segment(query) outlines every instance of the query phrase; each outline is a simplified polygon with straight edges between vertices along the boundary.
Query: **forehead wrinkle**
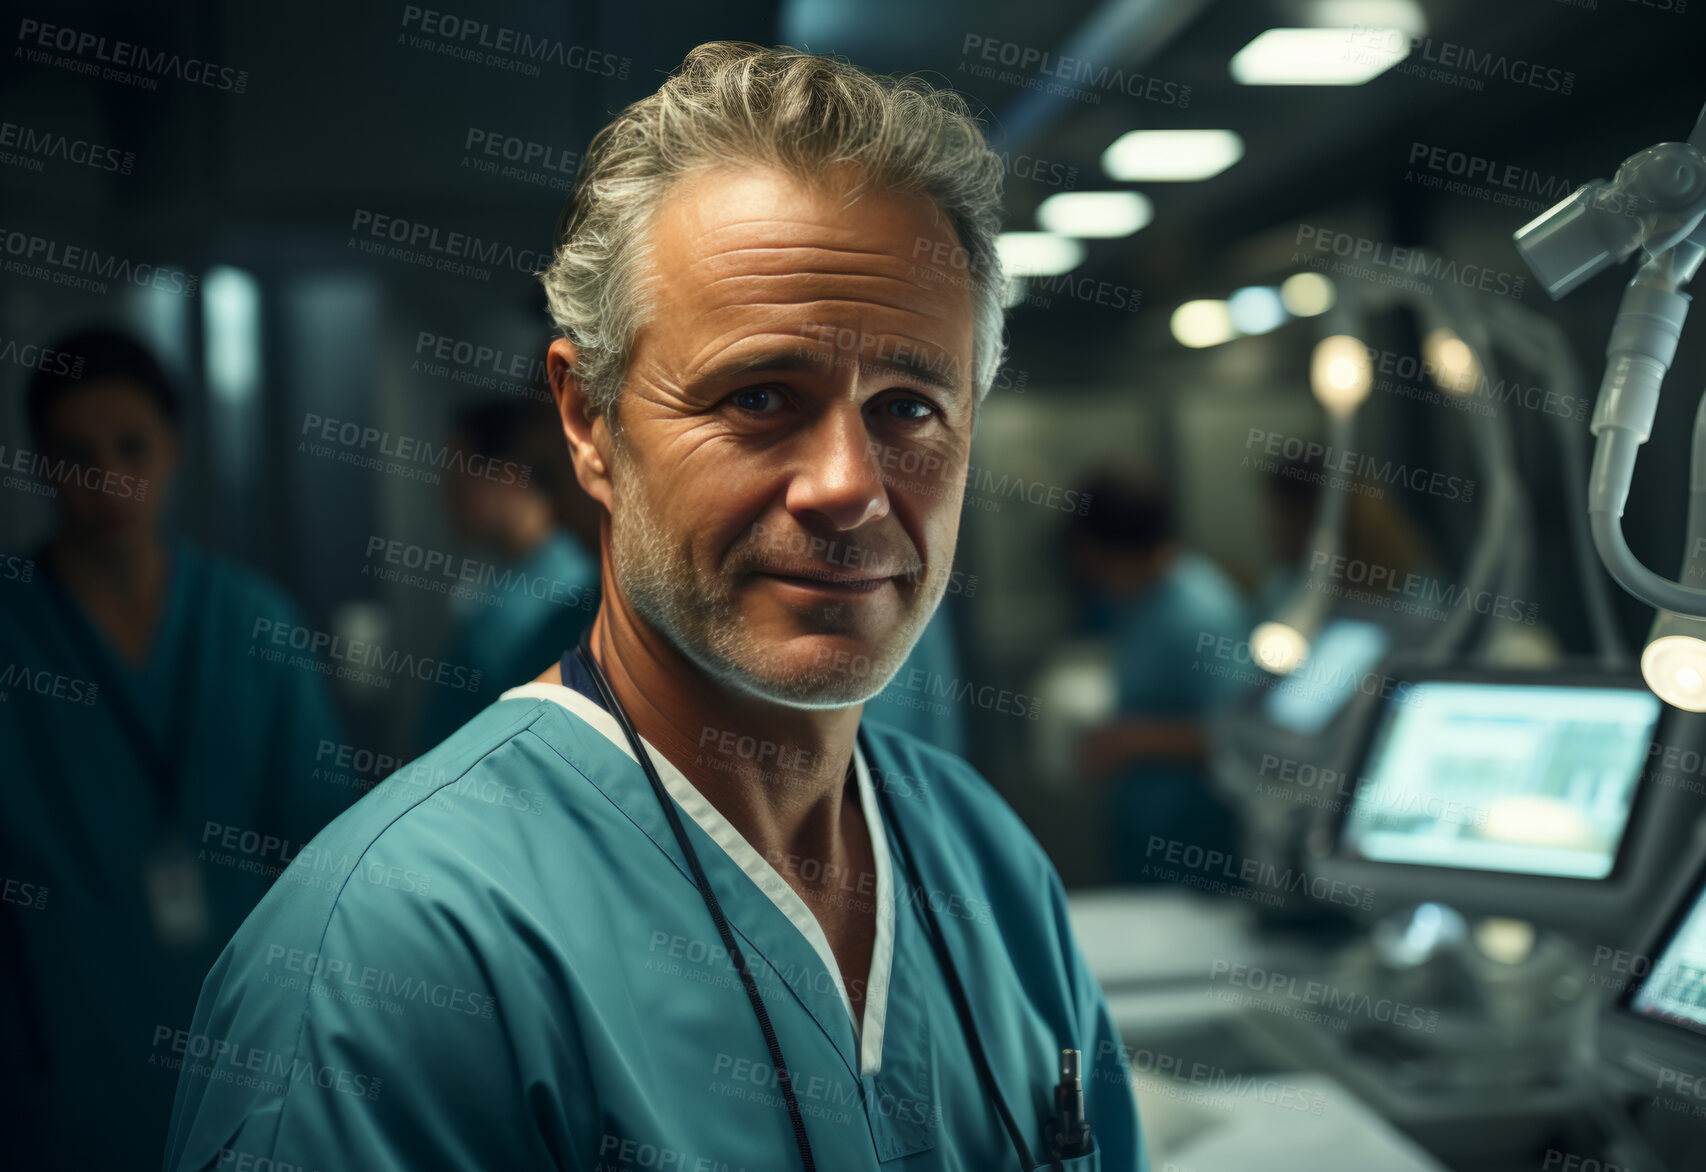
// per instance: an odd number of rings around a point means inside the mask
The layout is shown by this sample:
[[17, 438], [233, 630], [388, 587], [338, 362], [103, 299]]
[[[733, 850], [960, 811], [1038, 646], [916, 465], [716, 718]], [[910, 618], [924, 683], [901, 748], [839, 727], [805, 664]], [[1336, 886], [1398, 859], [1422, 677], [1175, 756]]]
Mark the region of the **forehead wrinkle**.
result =
[[[750, 240], [755, 227], [780, 225], [805, 227], [810, 231], [835, 236], [869, 238], [872, 233], [817, 221], [764, 220], [729, 223], [703, 228], [692, 236], [693, 242], [706, 246], [705, 260], [737, 257], [743, 254], [771, 254], [809, 252], [850, 257], [870, 257], [882, 259], [905, 259], [890, 250], [879, 247], [859, 247], [856, 243], [822, 239]], [[741, 239], [727, 245], [718, 245], [717, 238], [731, 233], [737, 234]], [[919, 234], [915, 229], [905, 233], [896, 233], [896, 242], [910, 234], [916, 244]]]
[[[722, 359], [735, 347], [750, 344], [751, 354], [747, 369], [756, 370], [766, 363], [780, 359], [784, 361], [796, 359], [831, 371], [836, 366], [833, 351], [816, 339], [789, 333], [765, 332], [741, 338], [738, 330], [732, 330], [708, 343], [689, 359], [686, 376], [690, 379], [702, 377], [708, 367]], [[731, 362], [725, 374], [746, 373], [737, 365]]]
[[[823, 205], [807, 208], [799, 215], [767, 208], [762, 211], [733, 206], [726, 195], [710, 205], [681, 206], [679, 223], [699, 237], [712, 237], [726, 233], [776, 228], [784, 230], [801, 227], [847, 237], [857, 237], [859, 232], [842, 221], [852, 210], [852, 205], [837, 207], [832, 215], [820, 215]], [[786, 196], [779, 199], [766, 192], [761, 199], [747, 198], [747, 207], [756, 202], [789, 202]], [[882, 209], [872, 209], [875, 216], [884, 217]], [[933, 225], [941, 223], [937, 216], [930, 216]], [[904, 206], [905, 214], [918, 209]]]
[[[796, 310], [816, 306], [868, 305], [883, 310], [896, 311], [932, 321], [951, 321], [955, 315], [953, 306], [900, 307], [885, 301], [843, 296], [830, 298], [777, 302], [733, 301], [716, 306], [701, 315], [701, 320], [721, 314], [751, 309]], [[698, 370], [709, 360], [709, 356], [751, 339], [770, 337], [797, 341], [802, 339], [822, 344], [823, 340], [809, 335], [775, 327], [775, 323], [769, 321], [757, 332], [744, 336], [741, 324], [733, 325], [706, 341], [698, 353], [689, 359], [688, 370]], [[927, 340], [901, 330], [872, 329], [866, 332], [876, 335], [889, 334], [912, 341], [914, 345], [951, 354], [953, 346]]]
[[[944, 288], [941, 282], [889, 274], [863, 273], [822, 274], [810, 272], [789, 271], [771, 274], [738, 273], [711, 279], [699, 288], [728, 294], [730, 299], [713, 306], [708, 312], [749, 306], [771, 308], [836, 303], [871, 305], [935, 319], [944, 319], [954, 311], [954, 290]], [[755, 300], [758, 290], [745, 294], [717, 288], [735, 282], [751, 282], [772, 285], [764, 292], [775, 297], [774, 281], [810, 281], [821, 275], [834, 275], [861, 281], [869, 280], [901, 286], [900, 292], [926, 294], [922, 299], [907, 298], [903, 301], [884, 301], [881, 288], [870, 291], [878, 296], [860, 296], [849, 293], [838, 293], [783, 300]], [[678, 300], [689, 299], [677, 293]]]
[[[873, 231], [844, 223], [810, 208], [798, 214], [769, 209], [757, 213], [734, 205], [725, 195], [705, 204], [678, 191], [661, 209], [653, 233], [654, 239], [673, 234], [684, 244], [709, 247], [709, 255], [689, 261], [689, 268], [742, 253], [779, 253], [811, 251], [857, 257], [889, 258], [907, 264], [906, 257], [888, 249], [859, 247], [857, 241], [870, 238]], [[899, 242], [910, 234], [915, 243], [920, 233], [915, 229], [901, 230], [906, 216], [920, 213], [930, 232], [941, 236], [945, 219], [941, 206], [917, 193], [894, 191], [879, 187], [871, 190], [896, 200], [901, 215], [880, 216]], [[833, 242], [737, 243], [719, 249], [717, 240], [732, 233], [749, 236], [770, 231], [778, 234], [801, 230], [831, 238]], [[823, 176], [786, 175], [793, 184], [816, 189], [816, 196], [832, 194], [818, 182]], [[749, 175], [716, 166], [695, 179], [715, 179], [719, 173], [741, 185]], [[868, 194], [862, 186], [836, 210], [843, 217]], [[949, 224], [945, 239], [958, 245], [958, 235]]]
[[706, 310], [706, 314], [745, 309], [797, 309], [818, 306], [857, 305], [870, 306], [880, 309], [909, 313], [919, 317], [942, 319], [948, 315], [943, 312], [935, 312], [896, 305], [892, 302], [874, 298], [864, 298], [844, 295], [829, 297], [815, 297], [799, 300], [777, 301], [734, 301]]
[[[927, 294], [929, 301], [955, 301], [954, 289], [944, 288], [943, 282], [892, 272], [832, 270], [804, 270], [789, 265], [774, 272], [736, 271], [715, 275], [702, 272], [720, 258], [701, 258], [689, 263], [683, 273], [708, 278], [694, 288], [684, 288], [680, 282], [664, 281], [661, 273], [653, 273], [657, 289], [667, 301], [677, 304], [691, 304], [697, 293], [712, 291], [726, 294], [728, 285], [742, 282], [813, 281], [825, 277], [898, 286], [907, 291]], [[713, 310], [742, 306], [777, 307], [816, 304], [840, 300], [853, 304], [868, 304], [939, 318], [947, 316], [947, 308], [935, 309], [883, 301], [876, 297], [842, 296], [816, 297], [798, 300], [752, 300], [736, 291], [728, 301], [715, 306]], [[911, 265], [922, 273], [934, 270]], [[897, 270], [902, 261], [894, 257]]]
[[[965, 388], [959, 377], [936, 370], [937, 363], [923, 356], [927, 352], [938, 352], [952, 362], [952, 355], [944, 348], [903, 333], [894, 333], [894, 337], [913, 343], [920, 352], [918, 363], [874, 357], [850, 360], [837, 348], [819, 339], [802, 335], [782, 334], [754, 335], [751, 356], [744, 362], [737, 359], [721, 364], [724, 368], [716, 372], [717, 379], [790, 369], [794, 364], [802, 364], [817, 373], [834, 374], [843, 370], [856, 370], [860, 376], [874, 381], [888, 377], [913, 378], [954, 394]], [[707, 368], [720, 360], [733, 348], [750, 340], [743, 338], [726, 344], [713, 344], [694, 357], [691, 377], [705, 377]]]
[[903, 283], [913, 283], [906, 278], [885, 273], [819, 269], [815, 268], [807, 271], [793, 269], [772, 273], [742, 272], [714, 277], [704, 285], [708, 287], [730, 281], [748, 280], [761, 281], [785, 280], [792, 278], [840, 277], [861, 280], [895, 281]]
[[[818, 217], [768, 213], [738, 220], [709, 223], [718, 210], [680, 204], [657, 236], [669, 233], [688, 251], [700, 252], [670, 274], [654, 264], [650, 273], [662, 298], [715, 329], [720, 318], [737, 317], [697, 347], [681, 368], [681, 380], [690, 383], [727, 350], [768, 334], [800, 346], [802, 335], [786, 318], [804, 312], [823, 317], [840, 307], [863, 315], [873, 308], [901, 329], [873, 331], [912, 339], [914, 344], [957, 357], [958, 346], [945, 340], [923, 344], [905, 322], [957, 325], [970, 295], [962, 285], [944, 283], [934, 266], [911, 262], [903, 253], [918, 239], [939, 234], [940, 209], [924, 202], [931, 213], [923, 229], [913, 229], [896, 220], [889, 248], [862, 246], [872, 234]], [[804, 241], [763, 242], [765, 233], [807, 236]], [[770, 316], [773, 320], [754, 323], [738, 320], [741, 314]], [[837, 293], [821, 285], [852, 286]], [[830, 347], [823, 352], [833, 360], [838, 354]], [[814, 271], [813, 264], [836, 266]], [[891, 315], [905, 315], [898, 323]]]
[[743, 336], [741, 330], [737, 327], [707, 341], [699, 351], [688, 358], [686, 368], [688, 378], [697, 377], [705, 367], [734, 347], [750, 341], [756, 351], [762, 346], [775, 346], [779, 348], [806, 343], [801, 349], [809, 349], [809, 344], [816, 341], [803, 335], [773, 331], [767, 331]]
[[[882, 249], [859, 248], [817, 243], [789, 243], [785, 244], [751, 244], [715, 249], [705, 255], [704, 260], [738, 256], [744, 253], [782, 253], [803, 251], [885, 258], [893, 258], [894, 254]], [[702, 233], [703, 237], [715, 236], [716, 231]]]
[[[934, 321], [947, 321], [950, 317], [950, 310], [906, 309], [882, 300], [874, 300], [869, 297], [813, 297], [799, 302], [731, 302], [706, 311], [705, 317], [729, 310], [752, 309], [809, 309], [815, 305], [871, 305], [877, 309], [898, 310], [915, 317], [925, 317]], [[805, 334], [789, 333], [785, 331], [770, 331], [786, 338], [805, 338]], [[939, 343], [927, 343], [943, 350], [949, 350], [949, 346], [944, 346]], [[865, 331], [865, 333], [882, 333], [882, 331]], [[733, 328], [727, 333], [738, 333]]]
[[[687, 273], [704, 276], [708, 286], [730, 280], [802, 277], [813, 278], [836, 277], [858, 280], [869, 279], [918, 284], [916, 280], [902, 273], [902, 265], [910, 269], [917, 266], [891, 253], [789, 247], [785, 248], [747, 248], [715, 253], [695, 259], [686, 266]], [[874, 258], [868, 266], [858, 266], [857, 259], [866, 257]], [[765, 263], [751, 263], [752, 256], [763, 256]], [[836, 261], [845, 266], [850, 258], [856, 263], [847, 267], [831, 266]]]

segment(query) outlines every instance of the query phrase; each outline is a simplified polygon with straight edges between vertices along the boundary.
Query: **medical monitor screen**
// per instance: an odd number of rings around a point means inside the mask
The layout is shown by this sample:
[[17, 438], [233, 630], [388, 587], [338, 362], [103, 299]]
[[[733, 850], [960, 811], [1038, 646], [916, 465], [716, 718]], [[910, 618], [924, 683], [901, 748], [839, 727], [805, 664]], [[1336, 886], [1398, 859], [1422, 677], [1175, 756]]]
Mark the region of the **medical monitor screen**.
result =
[[1613, 869], [1662, 704], [1640, 686], [1553, 686], [1524, 683], [1423, 680], [1395, 689], [1382, 713], [1340, 834], [1341, 853], [1371, 861], [1595, 880], [1608, 877]]
[[1302, 735], [1311, 735], [1323, 729], [1356, 691], [1360, 682], [1387, 651], [1390, 639], [1386, 629], [1377, 623], [1347, 619], [1334, 619], [1325, 626], [1314, 641], [1309, 657], [1298, 669], [1273, 686], [1264, 699], [1267, 718], [1276, 725]]
[[1638, 1014], [1706, 1034], [1706, 890], [1698, 891], [1691, 907], [1680, 922], [1630, 1001], [1630, 1008]]

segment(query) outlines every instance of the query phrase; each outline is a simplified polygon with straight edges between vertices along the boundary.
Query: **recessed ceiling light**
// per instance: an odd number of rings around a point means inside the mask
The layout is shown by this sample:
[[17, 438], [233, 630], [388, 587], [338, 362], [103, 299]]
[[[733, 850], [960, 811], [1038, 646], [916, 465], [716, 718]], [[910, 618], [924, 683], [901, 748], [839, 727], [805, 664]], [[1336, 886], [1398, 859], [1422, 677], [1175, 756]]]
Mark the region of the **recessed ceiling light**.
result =
[[1316, 316], [1330, 308], [1334, 303], [1336, 295], [1332, 281], [1322, 274], [1314, 272], [1302, 272], [1288, 278], [1280, 285], [1280, 297], [1286, 310], [1297, 317]]
[[997, 247], [1004, 271], [1008, 276], [1048, 276], [1068, 272], [1081, 263], [1085, 255], [1084, 245], [1076, 239], [1051, 232], [1035, 231], [1002, 232], [997, 239]]
[[1207, 179], [1227, 169], [1244, 155], [1242, 138], [1230, 130], [1143, 130], [1127, 132], [1109, 146], [1101, 158], [1104, 171], [1112, 178], [1124, 181], [1193, 181]]
[[1228, 313], [1233, 327], [1242, 334], [1255, 335], [1269, 332], [1285, 322], [1288, 316], [1277, 288], [1262, 286], [1240, 288], [1227, 298]]
[[1221, 344], [1238, 336], [1238, 332], [1233, 325], [1226, 301], [1217, 300], [1196, 300], [1181, 304], [1174, 312], [1170, 320], [1170, 328], [1176, 340], [1187, 347], [1200, 348]]
[[1063, 192], [1047, 197], [1038, 208], [1037, 219], [1040, 226], [1049, 231], [1073, 237], [1113, 238], [1130, 235], [1150, 223], [1153, 217], [1153, 205], [1147, 197], [1137, 192], [1103, 191], [1099, 192]]
[[1248, 85], [1361, 85], [1403, 61], [1409, 55], [1410, 37], [1399, 28], [1352, 27], [1332, 28], [1275, 28], [1261, 33], [1232, 58], [1229, 72], [1237, 82]]
[[1427, 16], [1415, 0], [1310, 0], [1302, 6], [1304, 18], [1300, 23], [1314, 27], [1360, 28], [1391, 28], [1400, 30], [1413, 37], [1423, 37], [1428, 31]]

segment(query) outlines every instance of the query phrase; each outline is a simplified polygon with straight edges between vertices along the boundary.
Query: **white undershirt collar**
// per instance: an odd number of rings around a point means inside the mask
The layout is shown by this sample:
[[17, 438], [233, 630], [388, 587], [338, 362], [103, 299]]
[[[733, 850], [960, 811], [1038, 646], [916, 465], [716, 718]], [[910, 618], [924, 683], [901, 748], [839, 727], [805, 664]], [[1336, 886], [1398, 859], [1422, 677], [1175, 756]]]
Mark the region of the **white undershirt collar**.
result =
[[[876, 877], [876, 932], [863, 1009], [863, 1029], [855, 1017], [841, 972], [820, 924], [795, 890], [655, 746], [641, 738], [667, 791], [711, 839], [715, 841], [804, 936], [830, 974], [859, 1042], [859, 1075], [872, 1076], [880, 1070], [894, 942], [895, 905], [888, 845], [867, 763], [855, 743], [854, 761], [860, 801], [872, 847]], [[498, 699], [541, 699], [555, 702], [593, 727], [634, 761], [635, 757], [615, 717], [582, 693], [563, 685], [535, 682], [508, 689]]]

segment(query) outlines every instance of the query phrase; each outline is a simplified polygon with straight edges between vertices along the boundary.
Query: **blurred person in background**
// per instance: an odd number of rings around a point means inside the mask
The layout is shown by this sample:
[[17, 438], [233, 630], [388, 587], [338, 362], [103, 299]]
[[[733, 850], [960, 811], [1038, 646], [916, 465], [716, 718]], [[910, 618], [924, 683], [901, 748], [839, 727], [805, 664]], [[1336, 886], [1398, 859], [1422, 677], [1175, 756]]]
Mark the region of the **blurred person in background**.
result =
[[[0, 588], [0, 742], [10, 777], [0, 792], [0, 873], [8, 882], [0, 995], [8, 1113], [4, 1142], [8, 1167], [143, 1168], [158, 1164], [182, 1053], [170, 1042], [189, 1026], [202, 980], [233, 932], [302, 844], [347, 804], [353, 792], [315, 779], [316, 754], [340, 740], [339, 724], [318, 659], [290, 649], [291, 633], [308, 630], [290, 600], [266, 579], [167, 533], [161, 521], [180, 455], [180, 400], [157, 360], [136, 341], [118, 333], [93, 330], [58, 343], [76, 361], [35, 373], [27, 387], [30, 465], [57, 505], [54, 529], [33, 554], [6, 558]], [[33, 899], [13, 898], [27, 883]]]
[[[1284, 461], [1280, 471], [1262, 477], [1262, 512], [1269, 541], [1270, 565], [1257, 589], [1252, 619], [1267, 619], [1280, 613], [1308, 575], [1314, 551], [1314, 530], [1322, 489], [1317, 480], [1323, 473], [1320, 459], [1299, 459]], [[1390, 571], [1393, 580], [1402, 580], [1407, 573], [1438, 574], [1439, 558], [1417, 524], [1399, 504], [1375, 492], [1352, 492], [1347, 499], [1342, 544], [1343, 556]]]
[[944, 598], [896, 674], [871, 703], [871, 717], [908, 732], [926, 742], [961, 757], [967, 754], [964, 712], [961, 701], [955, 698], [962, 677], [958, 647], [948, 603]]
[[446, 506], [455, 538], [480, 550], [477, 575], [451, 604], [456, 627], [442, 660], [482, 672], [478, 691], [434, 687], [425, 705], [418, 740], [421, 753], [444, 740], [504, 690], [534, 678], [561, 650], [574, 645], [595, 614], [600, 572], [598, 562], [562, 522], [561, 499], [569, 488], [579, 495], [561, 440], [561, 425], [554, 411], [532, 403], [504, 400], [467, 409], [457, 420], [449, 446], [460, 455], [445, 479]]
[[1091, 606], [1100, 611], [1110, 637], [1116, 692], [1113, 721], [1088, 733], [1081, 748], [1081, 771], [1088, 780], [1107, 782], [1109, 848], [1116, 882], [1155, 882], [1143, 845], [1153, 836], [1229, 851], [1235, 839], [1234, 819], [1208, 789], [1203, 715], [1237, 695], [1244, 685], [1213, 671], [1221, 662], [1199, 650], [1206, 640], [1246, 640], [1250, 629], [1246, 606], [1231, 578], [1207, 557], [1184, 548], [1176, 536], [1172, 496], [1158, 475], [1144, 473], [1102, 473], [1084, 487], [1091, 502], [1084, 515], [1073, 514], [1065, 538], [1067, 566], [1075, 579], [1089, 589]]

